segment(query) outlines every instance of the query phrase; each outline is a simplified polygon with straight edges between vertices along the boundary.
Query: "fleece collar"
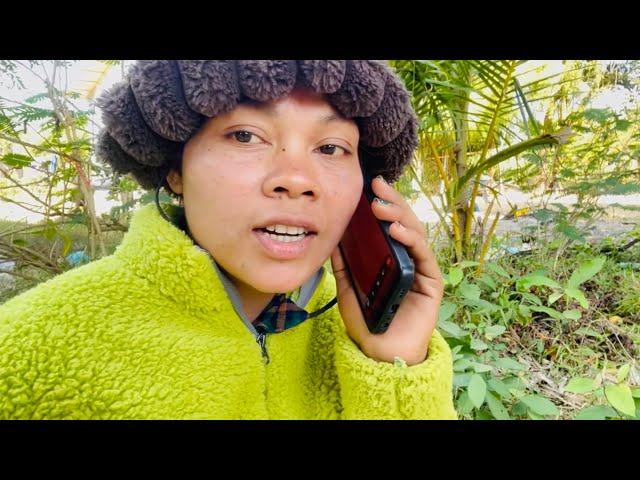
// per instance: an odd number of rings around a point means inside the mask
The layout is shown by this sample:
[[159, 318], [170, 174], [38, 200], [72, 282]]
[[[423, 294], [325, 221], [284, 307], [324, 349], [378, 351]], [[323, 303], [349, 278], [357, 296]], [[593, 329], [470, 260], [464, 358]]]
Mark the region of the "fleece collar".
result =
[[[225, 324], [220, 327], [246, 329], [244, 325], [246, 321], [236, 310], [214, 261], [207, 251], [196, 245], [186, 233], [162, 217], [153, 202], [142, 206], [133, 213], [128, 231], [114, 254], [123, 264], [137, 275], [156, 285], [160, 295], [175, 302], [184, 310], [198, 316], [203, 316], [215, 322], [219, 319]], [[327, 286], [327, 275], [322, 267], [318, 275], [309, 280], [315, 287], [313, 293], [307, 296], [308, 300], [306, 307], [307, 311], [313, 311], [321, 307], [320, 303], [323, 291]], [[230, 315], [238, 317], [242, 322], [228, 322]], [[310, 287], [306, 283], [302, 291]]]

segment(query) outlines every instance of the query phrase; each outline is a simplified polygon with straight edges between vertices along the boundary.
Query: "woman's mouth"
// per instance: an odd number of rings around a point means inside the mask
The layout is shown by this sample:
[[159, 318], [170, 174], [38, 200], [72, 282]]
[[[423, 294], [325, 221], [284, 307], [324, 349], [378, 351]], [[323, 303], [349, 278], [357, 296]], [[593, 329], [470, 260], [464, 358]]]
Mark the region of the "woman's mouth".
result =
[[269, 257], [279, 260], [289, 260], [301, 257], [308, 251], [313, 240], [318, 235], [314, 232], [308, 231], [302, 227], [279, 225], [274, 225], [263, 228], [254, 229], [253, 232], [259, 242]]

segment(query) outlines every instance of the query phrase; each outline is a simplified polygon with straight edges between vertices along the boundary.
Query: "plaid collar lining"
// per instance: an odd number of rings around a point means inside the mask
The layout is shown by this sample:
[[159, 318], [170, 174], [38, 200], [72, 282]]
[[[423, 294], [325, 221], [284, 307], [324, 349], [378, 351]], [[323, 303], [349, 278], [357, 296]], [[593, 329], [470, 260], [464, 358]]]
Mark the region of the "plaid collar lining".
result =
[[278, 333], [301, 323], [308, 318], [309, 314], [304, 309], [317, 288], [324, 272], [323, 266], [297, 290], [289, 294], [281, 293], [275, 295], [271, 301], [252, 322], [243, 310], [239, 294], [235, 286], [206, 249], [196, 245], [194, 246], [208, 255], [227, 293], [236, 312], [247, 326], [258, 333]]

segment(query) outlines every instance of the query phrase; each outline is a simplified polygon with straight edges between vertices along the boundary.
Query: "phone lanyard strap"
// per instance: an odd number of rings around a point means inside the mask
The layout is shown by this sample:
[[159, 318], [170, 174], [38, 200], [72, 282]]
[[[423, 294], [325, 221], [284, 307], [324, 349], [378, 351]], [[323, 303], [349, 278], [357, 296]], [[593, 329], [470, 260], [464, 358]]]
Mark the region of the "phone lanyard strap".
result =
[[328, 310], [332, 307], [337, 303], [337, 297], [334, 297], [331, 301], [321, 308], [312, 313], [309, 314], [307, 318], [311, 318], [321, 314]]

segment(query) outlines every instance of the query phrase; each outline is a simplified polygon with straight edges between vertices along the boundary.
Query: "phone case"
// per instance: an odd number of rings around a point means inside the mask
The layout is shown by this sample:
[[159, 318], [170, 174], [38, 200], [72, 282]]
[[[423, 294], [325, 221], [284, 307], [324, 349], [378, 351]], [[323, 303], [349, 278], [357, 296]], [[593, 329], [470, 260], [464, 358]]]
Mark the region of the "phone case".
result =
[[382, 333], [387, 330], [401, 302], [411, 287], [414, 277], [414, 264], [404, 246], [389, 236], [390, 223], [378, 220], [370, 209], [374, 196], [371, 187], [371, 180], [365, 176], [363, 193], [353, 217], [340, 243], [340, 248], [364, 317], [370, 332], [375, 333]]

